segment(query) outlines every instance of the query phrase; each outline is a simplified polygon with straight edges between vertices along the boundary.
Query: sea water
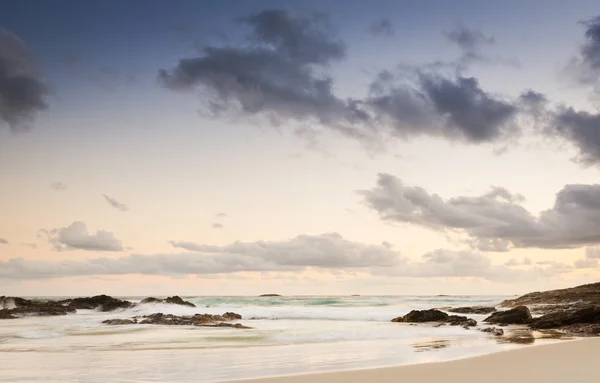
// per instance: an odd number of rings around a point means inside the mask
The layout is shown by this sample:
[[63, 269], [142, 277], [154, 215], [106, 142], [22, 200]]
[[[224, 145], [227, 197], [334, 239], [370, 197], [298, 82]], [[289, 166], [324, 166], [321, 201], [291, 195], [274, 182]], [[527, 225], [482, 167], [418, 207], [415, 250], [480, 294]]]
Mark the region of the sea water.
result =
[[[196, 304], [197, 308], [159, 303], [141, 304], [132, 308], [105, 313], [93, 310], [79, 310], [76, 314], [54, 317], [30, 317], [0, 321], [0, 382], [129, 382], [213, 382], [274, 376], [404, 365], [457, 359], [520, 347], [551, 342], [539, 334], [527, 332], [524, 337], [497, 337], [472, 329], [449, 326], [435, 327], [431, 324], [391, 323], [391, 319], [415, 309], [422, 309], [480, 305], [495, 306], [507, 297], [495, 296], [386, 296], [316, 297], [303, 296], [299, 297], [183, 297]], [[192, 315], [196, 313], [221, 314], [228, 311], [239, 313], [244, 317], [240, 322], [253, 329], [213, 328], [185, 326], [129, 325], [113, 326], [102, 324], [105, 319], [123, 318], [160, 312], [178, 315]], [[141, 297], [122, 297], [138, 303]], [[468, 315], [480, 322], [486, 316]], [[518, 331], [519, 327], [506, 329], [508, 333]], [[515, 343], [509, 339], [522, 339]]]

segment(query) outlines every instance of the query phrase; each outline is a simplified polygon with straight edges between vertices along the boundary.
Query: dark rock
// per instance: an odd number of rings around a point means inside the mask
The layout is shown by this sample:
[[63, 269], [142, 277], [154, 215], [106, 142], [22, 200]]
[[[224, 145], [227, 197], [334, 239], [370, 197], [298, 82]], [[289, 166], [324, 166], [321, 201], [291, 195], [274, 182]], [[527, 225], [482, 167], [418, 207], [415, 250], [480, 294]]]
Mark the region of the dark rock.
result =
[[159, 303], [164, 301], [161, 299], [155, 298], [153, 297], [149, 297], [144, 299], [139, 303], [143, 304], [150, 303]]
[[528, 308], [524, 306], [519, 306], [513, 309], [504, 311], [499, 311], [494, 313], [490, 316], [485, 319], [484, 318], [484, 322], [490, 323], [505, 324], [527, 324], [531, 322], [532, 318], [531, 314]]
[[594, 323], [590, 324], [584, 323], [580, 323], [582, 324], [577, 324], [564, 326], [559, 329], [565, 332], [571, 334], [579, 336], [600, 336], [600, 323]]
[[447, 322], [452, 326], [465, 326], [470, 327], [477, 326], [477, 321], [473, 319], [469, 318], [465, 316], [460, 316], [452, 315], [447, 317], [445, 321], [446, 322]]
[[443, 312], [436, 309], [430, 309], [428, 310], [413, 310], [403, 317], [399, 317], [392, 320], [392, 322], [410, 322], [414, 323], [429, 322], [443, 322], [450, 316]]
[[504, 335], [504, 330], [499, 328], [493, 327], [487, 327], [479, 330], [486, 333], [490, 333], [496, 336], [500, 336]]
[[259, 295], [259, 297], [281, 297], [281, 295], [277, 294], [261, 294], [263, 295]]
[[33, 315], [38, 316], [50, 316], [65, 315], [72, 312], [76, 312], [74, 308], [67, 307], [55, 301], [45, 301], [29, 300], [18, 297], [4, 297], [0, 297], [0, 303], [3, 308], [0, 312], [0, 319], [12, 319], [24, 316], [29, 316]]
[[228, 327], [240, 329], [252, 329], [252, 327], [245, 326], [239, 323], [234, 324], [230, 323], [229, 323], [219, 322], [221, 323], [213, 324], [207, 324], [202, 326], [205, 327]]
[[555, 312], [547, 314], [532, 320], [530, 327], [534, 329], [547, 329], [560, 328], [564, 326], [567, 326], [583, 324], [600, 324], [600, 306], [589, 306], [587, 307], [572, 311], [567, 311]]
[[515, 299], [506, 300], [501, 303], [501, 306], [506, 307], [512, 307], [524, 305], [540, 305], [563, 304], [568, 304], [578, 302], [600, 305], [600, 282], [596, 283], [584, 285], [571, 288], [546, 291], [542, 292], [535, 292], [524, 295]]
[[242, 318], [243, 317], [239, 314], [231, 312], [227, 312], [222, 315], [223, 317], [224, 318], [228, 320], [241, 320]]
[[123, 325], [136, 324], [137, 322], [137, 320], [133, 319], [109, 319], [102, 322], [102, 323], [110, 325]]
[[453, 313], [472, 314], [489, 314], [497, 311], [495, 307], [477, 306], [473, 306], [471, 307], [460, 307], [452, 308], [448, 309], [448, 311]]
[[77, 309], [94, 309], [99, 308], [103, 311], [112, 311], [118, 308], [128, 308], [132, 306], [131, 302], [122, 300], [105, 295], [99, 295], [97, 296], [80, 298], [76, 298], [68, 301], [68, 306]]
[[192, 307], [196, 307], [195, 304], [192, 303], [184, 300], [178, 296], [172, 296], [174, 297], [169, 297], [165, 299], [165, 302], [170, 304], [174, 304], [187, 306]]

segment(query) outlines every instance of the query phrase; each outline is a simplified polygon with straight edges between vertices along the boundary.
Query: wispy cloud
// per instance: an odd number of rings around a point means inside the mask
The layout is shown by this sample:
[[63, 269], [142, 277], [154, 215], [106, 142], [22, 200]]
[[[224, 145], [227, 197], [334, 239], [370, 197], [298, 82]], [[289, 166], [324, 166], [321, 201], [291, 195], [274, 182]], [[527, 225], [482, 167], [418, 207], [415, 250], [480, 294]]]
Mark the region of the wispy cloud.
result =
[[63, 191], [67, 189], [68, 188], [64, 183], [60, 182], [55, 182], [50, 185], [51, 188], [58, 191]]
[[104, 194], [105, 195], [103, 195], [107, 203], [111, 206], [116, 209], [124, 212], [129, 210], [129, 207], [125, 204], [121, 203], [115, 199]]

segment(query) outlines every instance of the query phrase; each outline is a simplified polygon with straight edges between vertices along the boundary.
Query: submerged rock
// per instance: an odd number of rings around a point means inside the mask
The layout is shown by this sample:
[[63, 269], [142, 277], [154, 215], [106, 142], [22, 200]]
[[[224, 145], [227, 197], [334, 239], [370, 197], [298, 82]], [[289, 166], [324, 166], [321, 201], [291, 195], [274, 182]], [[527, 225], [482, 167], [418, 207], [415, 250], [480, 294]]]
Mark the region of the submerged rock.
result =
[[489, 314], [497, 311], [495, 307], [477, 306], [473, 306], [471, 307], [460, 307], [452, 308], [448, 309], [448, 311], [453, 313], [472, 314]]
[[532, 318], [531, 314], [528, 308], [524, 306], [519, 306], [513, 309], [504, 311], [499, 311], [494, 313], [490, 316], [485, 319], [484, 318], [484, 322], [490, 323], [505, 324], [527, 324], [531, 322]]
[[259, 295], [259, 297], [281, 297], [281, 295], [277, 294], [261, 294], [263, 295]]
[[490, 333], [496, 336], [500, 336], [504, 335], [504, 330], [500, 328], [492, 327], [487, 327], [479, 330], [485, 333]]
[[241, 315], [232, 312], [228, 312], [222, 315], [204, 314], [196, 314], [192, 316], [179, 316], [171, 314], [156, 313], [142, 316], [138, 316], [131, 319], [113, 319], [105, 320], [103, 323], [110, 325], [137, 324], [169, 325], [172, 326], [191, 326], [214, 327], [228, 327], [244, 329], [251, 328], [238, 323], [225, 323], [233, 320], [242, 319]]
[[104, 321], [101, 323], [112, 325], [122, 325], [137, 324], [137, 320], [135, 319], [109, 319]]
[[144, 299], [139, 303], [143, 304], [152, 303], [160, 303], [164, 300], [153, 297], [148, 297]]

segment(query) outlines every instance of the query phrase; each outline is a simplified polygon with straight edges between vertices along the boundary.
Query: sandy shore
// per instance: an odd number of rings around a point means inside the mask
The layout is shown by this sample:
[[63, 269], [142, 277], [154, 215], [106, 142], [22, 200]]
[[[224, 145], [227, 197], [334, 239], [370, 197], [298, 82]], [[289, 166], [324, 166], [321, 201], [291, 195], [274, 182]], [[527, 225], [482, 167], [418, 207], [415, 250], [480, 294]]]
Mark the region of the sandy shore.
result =
[[535, 347], [529, 347], [472, 358], [446, 362], [377, 369], [329, 373], [240, 381], [236, 383], [363, 383], [367, 382], [380, 383], [396, 383], [404, 381], [417, 382], [478, 383], [484, 382], [489, 383], [521, 382], [526, 383], [600, 383], [600, 338], [589, 338]]

